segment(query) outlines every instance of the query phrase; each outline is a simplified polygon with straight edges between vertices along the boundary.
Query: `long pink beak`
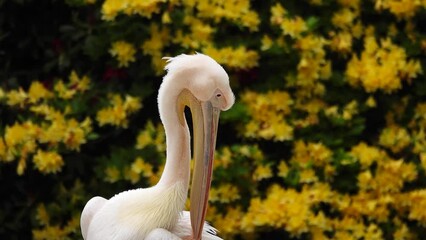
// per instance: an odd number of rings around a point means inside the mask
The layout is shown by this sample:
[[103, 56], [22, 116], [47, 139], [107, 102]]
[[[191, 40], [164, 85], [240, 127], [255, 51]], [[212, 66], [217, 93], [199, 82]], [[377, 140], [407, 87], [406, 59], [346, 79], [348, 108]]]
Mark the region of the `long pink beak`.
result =
[[209, 192], [211, 184], [215, 146], [216, 142], [217, 130], [220, 112], [220, 109], [214, 107], [210, 101], [200, 102], [198, 110], [193, 112], [194, 142], [194, 158], [195, 162], [190, 195], [191, 204], [190, 207], [190, 217], [194, 240], [200, 240], [202, 234], [208, 202]]

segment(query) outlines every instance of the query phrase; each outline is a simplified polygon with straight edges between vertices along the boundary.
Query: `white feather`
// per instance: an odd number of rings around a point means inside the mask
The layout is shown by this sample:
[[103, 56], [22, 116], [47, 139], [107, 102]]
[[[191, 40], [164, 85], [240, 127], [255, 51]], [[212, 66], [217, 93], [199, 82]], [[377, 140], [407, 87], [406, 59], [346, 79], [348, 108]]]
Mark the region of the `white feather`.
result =
[[[188, 211], [183, 211], [179, 218], [178, 222], [175, 226], [171, 231], [171, 233], [172, 233], [180, 237], [180, 238], [184, 238], [188, 236], [191, 236], [192, 232], [192, 230], [190, 220], [190, 212]], [[223, 238], [221, 238], [216, 235], [218, 231], [216, 229], [206, 222], [205, 222], [203, 227], [202, 238], [204, 240], [220, 240]]]

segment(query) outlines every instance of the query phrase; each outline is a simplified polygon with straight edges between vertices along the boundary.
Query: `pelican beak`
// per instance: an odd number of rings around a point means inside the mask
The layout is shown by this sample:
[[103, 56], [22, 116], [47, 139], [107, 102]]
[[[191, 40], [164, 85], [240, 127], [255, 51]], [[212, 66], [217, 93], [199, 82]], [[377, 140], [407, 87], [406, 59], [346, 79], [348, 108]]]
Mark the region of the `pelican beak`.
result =
[[211, 183], [213, 166], [214, 155], [219, 117], [220, 113], [220, 109], [214, 105], [211, 101], [207, 101], [203, 102], [200, 102], [193, 113], [194, 141], [194, 157], [195, 163], [193, 171], [192, 184], [190, 195], [190, 216], [193, 233], [193, 239], [200, 240], [205, 218], [207, 207], [210, 187]]

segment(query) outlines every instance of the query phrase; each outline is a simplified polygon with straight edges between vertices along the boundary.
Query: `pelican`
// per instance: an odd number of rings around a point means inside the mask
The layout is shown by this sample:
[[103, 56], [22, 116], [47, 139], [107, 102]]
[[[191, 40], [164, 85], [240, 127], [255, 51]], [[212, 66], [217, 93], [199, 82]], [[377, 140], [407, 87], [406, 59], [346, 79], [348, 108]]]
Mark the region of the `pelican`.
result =
[[[165, 129], [167, 147], [165, 168], [159, 181], [154, 187], [134, 189], [122, 192], [108, 199], [97, 196], [89, 200], [83, 210], [80, 221], [82, 234], [85, 240], [97, 240], [186, 239], [220, 239], [216, 234], [216, 230], [205, 222], [205, 217], [212, 174], [212, 165], [220, 111], [228, 110], [234, 104], [234, 95], [229, 85], [229, 78], [226, 72], [217, 62], [207, 55], [198, 53], [193, 55], [182, 54], [168, 59], [165, 69], [167, 72], [160, 87], [158, 97], [158, 105], [160, 117]], [[185, 106], [190, 108], [193, 122], [194, 165], [192, 177], [190, 197], [191, 203], [189, 212], [183, 211], [189, 189], [191, 151], [190, 142], [190, 133], [184, 113]]]

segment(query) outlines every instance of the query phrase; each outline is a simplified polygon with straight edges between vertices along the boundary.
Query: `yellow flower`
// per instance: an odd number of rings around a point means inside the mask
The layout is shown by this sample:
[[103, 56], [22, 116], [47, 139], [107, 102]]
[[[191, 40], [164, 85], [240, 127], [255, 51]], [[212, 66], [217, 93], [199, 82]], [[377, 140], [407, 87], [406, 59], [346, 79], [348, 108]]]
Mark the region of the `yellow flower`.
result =
[[258, 26], [260, 23], [260, 19], [258, 14], [254, 11], [249, 11], [241, 15], [241, 20], [242, 25], [248, 27], [251, 32], [256, 31], [258, 30]]
[[24, 126], [17, 123], [16, 122], [13, 126], [9, 127], [8, 126], [6, 127], [5, 140], [6, 146], [11, 147], [13, 147], [30, 139], [30, 137], [27, 130]]
[[358, 104], [356, 100], [353, 100], [345, 106], [343, 110], [342, 117], [344, 120], [348, 120], [352, 119], [352, 116], [358, 113]]
[[105, 174], [105, 180], [108, 182], [113, 183], [118, 181], [119, 180], [120, 180], [121, 175], [119, 169], [115, 166], [110, 166], [106, 168], [104, 172]]
[[316, 182], [318, 181], [318, 177], [316, 175], [314, 170], [312, 169], [305, 169], [301, 171], [300, 172], [300, 178], [299, 182], [302, 183], [311, 183]]
[[109, 51], [112, 56], [116, 58], [119, 64], [119, 67], [128, 67], [130, 62], [134, 62], [136, 60], [135, 57], [136, 51], [135, 47], [131, 44], [127, 42], [123, 41], [117, 41], [112, 44], [112, 45], [111, 49]]
[[24, 172], [26, 168], [27, 164], [26, 160], [26, 156], [21, 156], [18, 162], [17, 170], [16, 171], [19, 176], [23, 175]]
[[270, 166], [268, 165], [258, 165], [255, 170], [253, 174], [253, 179], [257, 181], [264, 180], [262, 179], [267, 179], [272, 177], [272, 171]]
[[367, 168], [373, 164], [374, 162], [379, 161], [386, 155], [377, 148], [372, 146], [368, 146], [366, 143], [362, 142], [355, 146], [351, 149], [351, 153], [354, 157], [358, 159], [363, 169]]
[[399, 240], [408, 239], [415, 239], [415, 235], [414, 234], [410, 232], [409, 228], [404, 224], [402, 226], [397, 229], [396, 230], [393, 234], [393, 239]]
[[90, 85], [90, 80], [88, 76], [84, 75], [84, 76], [80, 78], [77, 74], [75, 70], [73, 70], [70, 75], [69, 77], [70, 83], [73, 87], [82, 92], [83, 92], [89, 89]]
[[273, 44], [273, 41], [271, 39], [268, 35], [264, 35], [261, 41], [262, 47], [261, 45], [261, 50], [264, 51], [268, 50], [269, 49], [270, 49]]
[[65, 118], [61, 115], [51, 121], [51, 124], [40, 133], [39, 139], [41, 143], [50, 143], [55, 145], [60, 142], [61, 142], [65, 139], [65, 135], [67, 131], [67, 124]]
[[228, 183], [224, 183], [226, 184], [223, 184], [218, 187], [212, 187], [209, 194], [209, 201], [213, 202], [228, 203], [232, 202], [236, 200], [240, 199], [240, 197], [239, 192], [237, 187]]
[[276, 3], [275, 5], [271, 7], [271, 16], [270, 20], [273, 25], [279, 25], [283, 22], [284, 16], [285, 14], [286, 16], [287, 12], [280, 3]]
[[409, 182], [414, 181], [417, 177], [417, 173], [416, 166], [412, 163], [404, 163], [403, 160], [393, 160], [389, 159], [385, 161], [379, 162], [378, 167], [376, 171], [374, 179], [376, 183], [376, 189], [382, 193], [392, 193], [400, 191], [404, 184], [404, 182]]
[[293, 127], [286, 123], [287, 122], [281, 121], [283, 122], [279, 122], [272, 125], [272, 129], [276, 135], [275, 138], [278, 141], [282, 141], [289, 140], [293, 139]]
[[358, 22], [357, 22], [351, 26], [349, 31], [351, 32], [353, 37], [357, 39], [360, 39], [362, 37], [364, 29], [364, 27], [359, 20]]
[[335, 13], [332, 18], [332, 24], [337, 27], [342, 29], [346, 29], [350, 26], [351, 26], [356, 16], [355, 12], [349, 8], [343, 8], [343, 9]]
[[58, 93], [60, 98], [66, 99], [70, 99], [76, 94], [76, 90], [71, 88], [67, 87], [62, 80], [60, 80], [54, 84], [54, 90]]
[[379, 46], [374, 36], [367, 35], [364, 39], [364, 50], [359, 58], [355, 53], [347, 64], [346, 74], [349, 84], [353, 86], [362, 86], [366, 92], [374, 92], [380, 89], [387, 93], [390, 93], [399, 89], [402, 87], [402, 80], [406, 80], [409, 81], [420, 73], [422, 73], [422, 69], [419, 60], [407, 59], [405, 49], [392, 43], [390, 39], [382, 39]]
[[62, 157], [62, 156], [55, 152], [47, 152], [40, 150], [38, 150], [36, 155], [33, 157], [33, 161], [36, 167], [40, 172], [45, 173], [55, 173], [61, 170], [61, 169], [64, 164]]
[[37, 206], [37, 211], [36, 216], [37, 220], [43, 225], [49, 225], [50, 219], [50, 217], [48, 213], [44, 204], [39, 204], [38, 208]]
[[132, 162], [131, 169], [132, 171], [138, 174], [142, 174], [145, 177], [151, 177], [153, 174], [153, 169], [152, 165], [144, 161], [144, 159], [140, 157], [137, 157], [133, 163]]
[[39, 101], [41, 99], [47, 99], [52, 97], [54, 95], [49, 91], [38, 81], [33, 81], [29, 89], [28, 96], [31, 103], [35, 103]]
[[371, 108], [373, 108], [377, 106], [376, 100], [375, 100], [373, 96], [368, 96], [370, 97], [366, 100], [365, 104], [367, 104], [365, 105]]
[[337, 52], [343, 53], [343, 54], [351, 52], [352, 48], [352, 35], [348, 32], [339, 32], [339, 33], [333, 36], [330, 45], [331, 49]]
[[6, 97], [6, 94], [2, 88], [0, 86], [0, 100], [1, 100]]
[[44, 115], [45, 119], [50, 121], [55, 119], [62, 118], [63, 118], [62, 113], [58, 111], [57, 111], [52, 107], [50, 105], [44, 104], [38, 104], [40, 105], [33, 106], [29, 109], [33, 112], [37, 114]]
[[121, 106], [114, 106], [116, 107], [112, 107], [99, 110], [96, 118], [99, 123], [100, 127], [101, 126], [108, 124], [114, 125], [116, 126], [120, 126], [124, 128], [127, 128], [128, 122], [126, 118], [126, 113], [123, 107]]
[[226, 65], [232, 68], [241, 69], [249, 69], [258, 66], [259, 55], [256, 51], [252, 50], [247, 50], [245, 46], [241, 46], [237, 48], [227, 47], [221, 49], [217, 49], [211, 46], [209, 46], [203, 49], [203, 53], [208, 55], [215, 59], [218, 63]]
[[420, 153], [420, 157], [419, 155], [421, 165], [426, 172], [426, 152]]
[[325, 166], [331, 159], [332, 153], [327, 147], [320, 143], [306, 143], [300, 140], [295, 142], [293, 152], [293, 156], [291, 159], [292, 162], [297, 164], [303, 168], [307, 167], [311, 164], [321, 167]]
[[162, 51], [165, 46], [170, 42], [170, 32], [168, 28], [164, 27], [160, 29], [158, 25], [153, 23], [150, 27], [150, 33], [151, 37], [142, 44], [141, 47], [142, 50], [145, 55], [150, 55], [154, 58], [161, 58]]
[[130, 96], [126, 96], [124, 102], [120, 95], [116, 94], [112, 94], [110, 97], [110, 104], [113, 106], [107, 107], [102, 109], [97, 112], [97, 116], [96, 118], [100, 126], [108, 124], [119, 127], [127, 128], [128, 124], [128, 116], [133, 113], [139, 110], [142, 106], [139, 99]]
[[379, 144], [388, 148], [393, 152], [396, 153], [400, 152], [402, 150], [410, 144], [410, 136], [407, 130], [404, 128], [394, 125], [390, 126], [390, 127], [383, 129], [382, 133], [380, 134], [379, 143]]
[[369, 170], [365, 170], [367, 171], [361, 172], [358, 176], [358, 186], [361, 191], [365, 191], [376, 188], [376, 185], [373, 179], [371, 172]]
[[278, 176], [283, 178], [287, 177], [289, 170], [288, 166], [285, 161], [281, 161], [278, 166], [278, 174], [277, 174]]
[[7, 93], [6, 95], [7, 99], [7, 103], [9, 106], [13, 106], [18, 105], [22, 108], [28, 98], [28, 96], [26, 92], [21, 88], [18, 89], [20, 90], [13, 90]]
[[216, 168], [219, 166], [226, 168], [231, 164], [232, 158], [232, 153], [229, 147], [227, 146], [225, 146], [216, 154], [215, 155], [214, 167]]
[[170, 14], [168, 12], [164, 12], [162, 16], [161, 21], [163, 24], [168, 24], [172, 22], [171, 17], [170, 19]]
[[376, 5], [376, 8], [381, 9], [379, 8], [389, 9], [389, 11], [399, 18], [403, 18], [407, 19], [413, 17], [418, 9], [421, 7], [420, 3], [416, 1], [410, 0], [404, 0], [400, 1], [396, 0], [383, 0], [383, 4], [379, 5]]
[[126, 95], [123, 107], [125, 108], [128, 113], [134, 113], [141, 109], [142, 107], [142, 105], [139, 98], [130, 96], [131, 95]]
[[147, 131], [141, 131], [137, 137], [137, 142], [135, 148], [137, 149], [141, 149], [145, 148], [145, 147], [153, 142], [153, 140], [150, 133]]
[[81, 145], [87, 142], [85, 138], [87, 132], [81, 127], [79, 122], [74, 119], [71, 119], [67, 121], [66, 125], [66, 129], [63, 138], [65, 140], [63, 140], [65, 144], [68, 149], [75, 150], [79, 151]]
[[284, 228], [294, 236], [298, 236], [308, 231], [307, 221], [313, 217], [313, 213], [309, 210], [310, 206], [308, 192], [298, 192], [293, 189], [284, 189], [277, 185], [274, 185], [268, 189], [266, 197], [264, 200], [257, 198], [252, 199], [248, 211], [242, 220], [242, 228], [251, 231], [255, 227], [265, 227]]
[[244, 136], [258, 138], [271, 139], [278, 141], [290, 140], [293, 136], [293, 127], [288, 124], [285, 120], [286, 115], [290, 114], [291, 109], [290, 107], [293, 103], [293, 101], [287, 92], [279, 91], [271, 91], [265, 94], [259, 94], [252, 92], [247, 92], [242, 95], [242, 102], [248, 105], [248, 112], [253, 119], [245, 125]]
[[290, 18], [285, 18], [282, 22], [280, 26], [282, 30], [284, 35], [288, 35], [296, 39], [300, 37], [302, 33], [303, 33], [308, 30], [307, 26], [305, 22], [301, 17], [298, 16], [292, 19]]
[[133, 184], [135, 184], [139, 181], [141, 177], [140, 174], [137, 173], [131, 169], [131, 167], [126, 166], [123, 171], [124, 179], [129, 181]]
[[383, 235], [382, 230], [375, 224], [373, 223], [368, 226], [367, 231], [364, 236], [364, 239], [376, 240], [380, 240], [383, 239]]
[[110, 21], [115, 19], [115, 18], [120, 11], [122, 11], [127, 1], [119, 0], [107, 0], [103, 3], [102, 7], [101, 12], [102, 10], [102, 19]]
[[128, 15], [138, 14], [139, 15], [145, 17], [149, 19], [152, 17], [152, 14], [156, 13], [160, 10], [159, 5], [159, 3], [164, 2], [164, 0], [146, 0], [142, 1], [138, 0], [126, 0], [123, 2], [127, 2], [123, 11], [125, 13]]
[[214, 223], [214, 225], [221, 233], [225, 239], [232, 239], [232, 236], [239, 232], [239, 230], [241, 227], [241, 219], [243, 218], [244, 214], [240, 208], [241, 207], [230, 207], [226, 210], [226, 214], [223, 216], [217, 216], [217, 218]]
[[246, 0], [232, 1], [222, 1], [220, 0], [206, 1], [203, 0], [194, 2], [192, 1], [184, 1], [184, 3], [192, 8], [195, 4], [198, 11], [196, 16], [201, 19], [205, 18], [210, 19], [214, 22], [218, 22], [222, 19], [226, 19], [230, 21], [238, 24], [245, 27], [249, 28], [250, 31], [256, 31], [258, 26], [260, 22], [258, 15], [256, 11], [251, 10], [250, 1]]

